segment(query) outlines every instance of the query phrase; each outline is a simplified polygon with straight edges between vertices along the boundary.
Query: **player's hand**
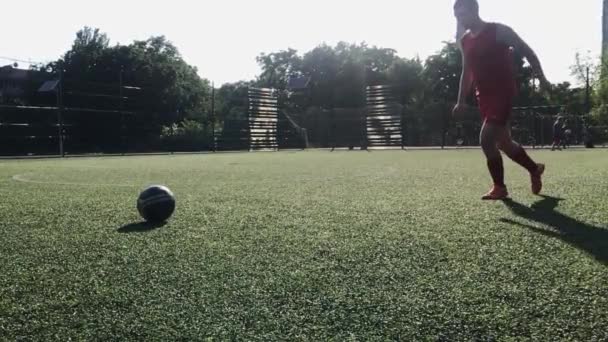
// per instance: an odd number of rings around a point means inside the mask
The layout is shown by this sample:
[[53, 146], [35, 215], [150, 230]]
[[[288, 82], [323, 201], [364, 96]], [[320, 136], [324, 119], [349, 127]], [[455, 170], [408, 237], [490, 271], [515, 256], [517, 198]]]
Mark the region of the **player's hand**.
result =
[[456, 104], [453, 109], [452, 114], [454, 117], [458, 116], [463, 113], [468, 109], [468, 106], [459, 102], [459, 103]]

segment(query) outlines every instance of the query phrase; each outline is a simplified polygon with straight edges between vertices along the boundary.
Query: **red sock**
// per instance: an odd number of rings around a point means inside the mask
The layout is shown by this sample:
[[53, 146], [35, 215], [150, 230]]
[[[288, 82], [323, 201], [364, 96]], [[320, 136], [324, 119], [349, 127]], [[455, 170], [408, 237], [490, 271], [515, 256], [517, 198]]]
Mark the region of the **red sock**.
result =
[[507, 156], [515, 162], [517, 163], [533, 174], [538, 170], [538, 166], [529, 156], [526, 152], [523, 147], [519, 146], [515, 151], [515, 152], [511, 154], [507, 153]]
[[493, 159], [487, 159], [487, 165], [492, 178], [494, 183], [494, 185], [498, 186], [505, 187], [504, 180], [504, 173], [503, 160], [501, 156], [497, 158]]

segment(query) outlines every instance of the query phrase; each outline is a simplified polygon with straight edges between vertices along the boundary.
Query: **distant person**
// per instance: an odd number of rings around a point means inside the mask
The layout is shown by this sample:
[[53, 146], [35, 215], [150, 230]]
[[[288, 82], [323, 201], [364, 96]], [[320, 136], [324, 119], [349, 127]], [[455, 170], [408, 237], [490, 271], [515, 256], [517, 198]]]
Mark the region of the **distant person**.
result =
[[563, 137], [563, 123], [562, 116], [558, 115], [553, 125], [553, 136], [552, 151], [555, 151], [556, 149], [560, 150], [563, 148], [561, 148]]
[[565, 148], [569, 148], [571, 139], [572, 137], [572, 131], [569, 127], [567, 118], [566, 120], [565, 118], [562, 127], [563, 136], [562, 143], [562, 148], [567, 149]]
[[454, 13], [458, 22], [457, 40], [463, 56], [463, 66], [458, 101], [453, 110], [455, 116], [466, 109], [466, 100], [474, 85], [483, 122], [480, 137], [480, 142], [487, 161], [487, 165], [494, 184], [492, 188], [482, 199], [487, 200], [500, 200], [508, 198], [508, 191], [504, 181], [504, 169], [501, 151], [529, 172], [531, 179], [531, 189], [534, 194], [540, 193], [542, 186], [541, 178], [545, 169], [545, 165], [537, 163], [531, 159], [521, 145], [511, 139], [510, 120], [512, 105], [516, 92], [516, 84], [512, 53], [514, 49], [527, 59], [540, 81], [541, 87], [546, 90], [550, 89], [550, 84], [545, 77], [538, 58], [531, 48], [509, 27], [502, 24], [484, 22], [479, 15], [479, 7], [476, 0], [456, 0], [454, 7]]

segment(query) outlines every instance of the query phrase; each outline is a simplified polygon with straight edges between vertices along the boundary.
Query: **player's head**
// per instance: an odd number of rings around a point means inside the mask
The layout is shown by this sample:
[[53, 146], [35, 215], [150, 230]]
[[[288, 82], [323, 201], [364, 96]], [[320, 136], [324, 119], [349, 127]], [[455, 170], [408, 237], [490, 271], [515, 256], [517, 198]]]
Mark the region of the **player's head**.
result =
[[458, 22], [462, 27], [466, 29], [470, 29], [473, 24], [479, 21], [479, 6], [477, 0], [456, 0], [454, 7], [454, 14]]

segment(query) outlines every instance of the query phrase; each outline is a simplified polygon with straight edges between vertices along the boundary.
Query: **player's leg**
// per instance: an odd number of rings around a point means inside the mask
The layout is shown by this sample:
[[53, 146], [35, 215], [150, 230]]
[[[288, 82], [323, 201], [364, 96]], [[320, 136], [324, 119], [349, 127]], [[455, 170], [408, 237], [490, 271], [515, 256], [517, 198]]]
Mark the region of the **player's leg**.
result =
[[555, 151], [555, 149], [559, 147], [559, 142], [556, 136], [553, 139], [552, 148], [551, 146], [551, 151]]
[[480, 134], [480, 144], [487, 160], [487, 166], [493, 181], [493, 188], [481, 198], [485, 200], [499, 200], [507, 198], [508, 192], [504, 180], [504, 170], [502, 157], [497, 145], [498, 140], [501, 135], [501, 130], [504, 128], [499, 125], [492, 123], [485, 119]]
[[530, 173], [532, 186], [531, 187], [533, 193], [538, 194], [542, 189], [542, 178], [545, 168], [545, 164], [538, 164], [533, 160], [529, 156], [523, 147], [512, 139], [509, 127], [505, 125], [505, 129], [500, 133], [502, 133], [498, 139], [498, 148], [506, 154], [511, 159], [526, 169]]

